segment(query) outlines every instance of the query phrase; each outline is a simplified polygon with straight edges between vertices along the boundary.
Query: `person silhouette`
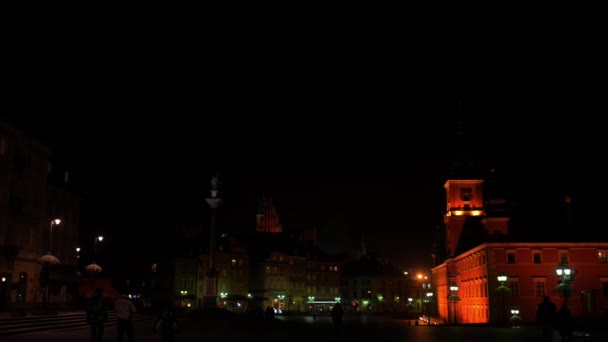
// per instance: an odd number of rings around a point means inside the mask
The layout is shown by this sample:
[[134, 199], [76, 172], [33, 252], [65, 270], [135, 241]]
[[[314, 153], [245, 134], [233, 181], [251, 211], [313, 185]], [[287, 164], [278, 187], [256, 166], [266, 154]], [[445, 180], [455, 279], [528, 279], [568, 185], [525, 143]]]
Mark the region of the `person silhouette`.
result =
[[542, 302], [538, 304], [536, 315], [536, 323], [541, 327], [542, 331], [543, 341], [546, 342], [550, 342], [553, 340], [553, 336], [554, 328], [556, 321], [557, 312], [555, 304], [552, 302], [548, 296], [543, 296]]
[[343, 323], [343, 317], [344, 313], [342, 305], [338, 302], [336, 303], [335, 303], [331, 311], [331, 316], [333, 324], [335, 329], [336, 335], [336, 337], [340, 337], [342, 333]]
[[117, 341], [122, 341], [123, 335], [126, 334], [128, 342], [134, 342], [133, 326], [132, 321], [133, 316], [137, 311], [135, 306], [128, 295], [126, 293], [122, 293], [114, 302], [114, 311], [116, 315], [117, 329]]
[[90, 325], [91, 337], [91, 342], [99, 342], [103, 340], [103, 338], [105, 323], [108, 318], [108, 308], [101, 288], [97, 288], [89, 301], [87, 305], [86, 314], [87, 323]]
[[178, 332], [177, 321], [175, 316], [171, 307], [170, 306], [162, 312], [159, 318], [155, 327], [155, 331], [160, 333], [162, 342], [174, 342], [174, 335]]
[[572, 317], [571, 312], [566, 303], [563, 303], [560, 308], [557, 314], [557, 318], [556, 320], [559, 333], [562, 341], [568, 341], [572, 335], [573, 328], [572, 325]]

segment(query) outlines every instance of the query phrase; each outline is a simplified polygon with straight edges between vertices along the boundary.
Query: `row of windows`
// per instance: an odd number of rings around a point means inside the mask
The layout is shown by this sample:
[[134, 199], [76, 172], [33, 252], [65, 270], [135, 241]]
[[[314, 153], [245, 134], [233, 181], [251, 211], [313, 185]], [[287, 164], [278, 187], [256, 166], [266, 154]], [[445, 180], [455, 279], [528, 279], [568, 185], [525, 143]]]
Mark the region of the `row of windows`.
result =
[[[545, 281], [534, 281], [534, 296], [542, 296], [547, 295], [547, 290]], [[512, 281], [514, 282], [507, 282], [507, 287], [511, 290], [506, 293], [510, 296], [516, 297], [520, 296], [519, 286], [518, 282]], [[608, 298], [608, 282], [601, 282], [602, 290], [602, 295]]]
[[307, 288], [306, 286], [306, 294], [313, 295], [323, 295], [327, 294], [332, 295], [339, 295], [340, 293], [338, 288], [332, 287], [312, 287], [308, 286]]
[[[598, 251], [598, 262], [602, 264], [608, 263], [608, 251]], [[542, 251], [533, 251], [533, 264], [543, 264], [542, 255]], [[559, 264], [568, 264], [569, 262], [568, 252], [564, 251], [559, 251]], [[507, 251], [507, 264], [514, 264], [517, 262], [516, 257], [516, 251]]]

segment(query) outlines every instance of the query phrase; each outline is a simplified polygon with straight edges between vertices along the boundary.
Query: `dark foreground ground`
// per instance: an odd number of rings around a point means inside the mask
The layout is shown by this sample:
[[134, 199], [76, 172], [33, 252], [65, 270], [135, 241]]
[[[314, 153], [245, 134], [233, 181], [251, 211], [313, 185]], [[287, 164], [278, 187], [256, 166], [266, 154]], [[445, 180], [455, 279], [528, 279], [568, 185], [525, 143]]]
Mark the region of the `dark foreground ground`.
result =
[[[223, 318], [199, 316], [180, 316], [179, 321], [179, 331], [174, 341], [312, 341], [316, 342], [325, 341], [439, 341], [490, 341], [494, 342], [507, 341], [541, 341], [540, 330], [535, 326], [512, 327], [472, 326], [458, 325], [415, 325], [413, 321], [379, 316], [345, 316], [343, 330], [338, 337], [329, 316], [318, 316], [314, 318], [310, 316], [280, 316], [272, 321], [238, 318]], [[89, 341], [89, 331], [84, 325], [82, 328], [2, 336], [2, 342], [23, 341]], [[135, 324], [135, 341], [161, 341], [160, 337], [153, 329], [154, 316], [150, 315]], [[608, 341], [608, 333], [598, 332], [591, 336], [572, 339], [578, 341]], [[116, 341], [116, 325], [109, 325], [105, 332], [104, 341]], [[556, 333], [553, 341], [561, 341]]]

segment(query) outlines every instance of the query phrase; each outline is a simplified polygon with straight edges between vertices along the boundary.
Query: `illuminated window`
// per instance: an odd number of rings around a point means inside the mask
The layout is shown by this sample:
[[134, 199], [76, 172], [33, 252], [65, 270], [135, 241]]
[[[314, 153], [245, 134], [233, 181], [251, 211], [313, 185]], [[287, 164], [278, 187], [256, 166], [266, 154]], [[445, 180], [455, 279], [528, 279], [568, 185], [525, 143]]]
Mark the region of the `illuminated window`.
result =
[[537, 251], [533, 252], [533, 263], [536, 264], [541, 264], [542, 262], [542, 255], [540, 251]]
[[156, 273], [157, 271], [157, 264], [155, 263], [154, 262], [151, 266], [151, 272]]
[[604, 264], [608, 263], [608, 252], [606, 251], [601, 251], [599, 252], [598, 253], [599, 263]]

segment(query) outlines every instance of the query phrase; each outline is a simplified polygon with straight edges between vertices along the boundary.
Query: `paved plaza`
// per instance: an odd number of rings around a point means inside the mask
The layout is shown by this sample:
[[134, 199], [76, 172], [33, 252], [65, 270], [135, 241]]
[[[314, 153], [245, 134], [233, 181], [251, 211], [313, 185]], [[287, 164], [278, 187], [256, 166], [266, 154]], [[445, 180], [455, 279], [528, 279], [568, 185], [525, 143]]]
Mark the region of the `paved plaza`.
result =
[[[375, 316], [345, 316], [343, 333], [338, 337], [331, 323], [329, 316], [301, 316], [285, 317], [281, 316], [273, 321], [246, 319], [225, 319], [221, 320], [197, 317], [181, 317], [179, 323], [180, 331], [176, 336], [175, 341], [294, 341], [369, 341], [373, 342], [384, 341], [467, 341], [490, 341], [494, 342], [507, 341], [541, 341], [540, 330], [533, 326], [514, 328], [479, 326], [416, 325], [411, 321]], [[85, 325], [83, 328], [2, 336], [2, 342], [25, 341], [89, 341], [89, 332]], [[135, 341], [160, 341], [160, 336], [153, 331], [153, 315], [138, 321], [135, 326]], [[104, 341], [116, 341], [116, 325], [108, 325], [105, 332]], [[607, 335], [588, 337], [585, 341], [606, 341]], [[556, 335], [554, 341], [561, 340]]]

